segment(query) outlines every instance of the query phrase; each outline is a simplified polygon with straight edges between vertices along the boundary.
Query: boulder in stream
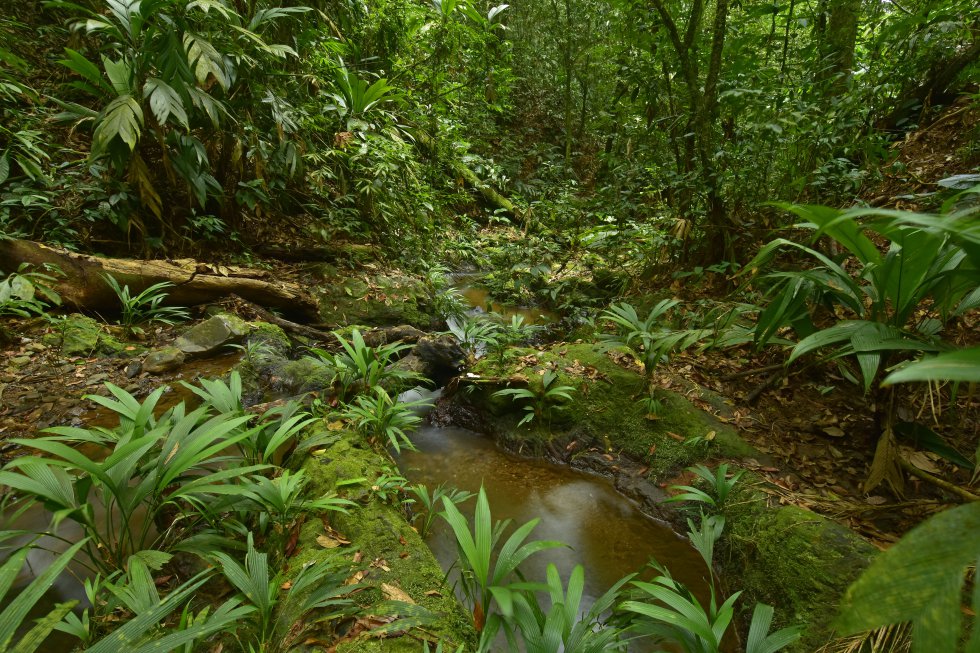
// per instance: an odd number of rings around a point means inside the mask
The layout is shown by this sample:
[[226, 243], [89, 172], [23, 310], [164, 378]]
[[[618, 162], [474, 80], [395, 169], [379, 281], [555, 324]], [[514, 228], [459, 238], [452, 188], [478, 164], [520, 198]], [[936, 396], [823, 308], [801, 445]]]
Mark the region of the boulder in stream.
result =
[[437, 386], [441, 386], [460, 373], [465, 367], [467, 360], [466, 354], [462, 349], [456, 339], [451, 336], [445, 335], [433, 337], [429, 336], [420, 338], [412, 352], [394, 364], [400, 369], [418, 373], [434, 381]]
[[178, 369], [184, 362], [186, 357], [183, 351], [176, 347], [172, 346], [152, 351], [146, 356], [142, 364], [143, 371], [153, 374], [160, 374], [172, 371]]
[[201, 357], [217, 353], [222, 348], [226, 345], [239, 342], [248, 332], [248, 325], [242, 319], [230, 314], [224, 313], [213, 317], [189, 329], [176, 340], [175, 346], [187, 356]]

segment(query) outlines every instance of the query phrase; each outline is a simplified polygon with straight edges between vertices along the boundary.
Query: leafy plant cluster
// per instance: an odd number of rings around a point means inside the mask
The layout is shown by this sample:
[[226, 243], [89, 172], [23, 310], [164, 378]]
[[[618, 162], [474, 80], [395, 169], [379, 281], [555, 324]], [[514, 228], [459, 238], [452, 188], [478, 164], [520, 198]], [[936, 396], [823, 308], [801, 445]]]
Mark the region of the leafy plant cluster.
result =
[[398, 342], [369, 347], [358, 329], [353, 329], [350, 340], [335, 332], [341, 351], [334, 352], [314, 347], [308, 359], [329, 373], [333, 394], [339, 405], [337, 414], [351, 423], [374, 444], [389, 445], [399, 452], [402, 446], [414, 448], [407, 434], [416, 428], [423, 420], [414, 410], [429, 405], [423, 401], [400, 401], [397, 394], [409, 384], [425, 381], [420, 375], [394, 365], [398, 354], [411, 346]]
[[[530, 556], [564, 545], [559, 542], [530, 539], [537, 519], [510, 530], [507, 522], [493, 522], [485, 491], [481, 488], [477, 496], [472, 526], [449, 497], [443, 498], [442, 518], [449, 524], [457, 541], [459, 586], [471, 611], [474, 626], [480, 634], [478, 651], [489, 651], [502, 631], [510, 649], [545, 653], [625, 650], [636, 639], [679, 646], [688, 653], [710, 653], [722, 650], [722, 640], [734, 620], [739, 591], [720, 602], [718, 579], [714, 570], [713, 551], [724, 530], [724, 517], [700, 513], [700, 526], [689, 520], [691, 541], [704, 560], [710, 575], [710, 597], [706, 606], [686, 587], [672, 578], [666, 569], [654, 562], [652, 566], [660, 574], [650, 582], [635, 580], [635, 574], [622, 579], [586, 609], [583, 603], [584, 569], [577, 565], [564, 585], [556, 566], [549, 563], [544, 581], [527, 580], [519, 569]], [[756, 605], [748, 632], [746, 651], [753, 653], [775, 652], [797, 640], [801, 629], [794, 627], [769, 633], [774, 611], [770, 606]], [[724, 469], [717, 473], [729, 491], [739, 478], [726, 479]]]
[[[2, 612], [4, 648], [34, 652], [53, 629], [70, 634], [85, 651], [182, 649], [210, 637], [236, 638], [243, 650], [286, 651], [313, 623], [326, 624], [354, 610], [348, 594], [356, 588], [345, 584], [350, 565], [338, 556], [325, 558], [286, 577], [278, 575], [297, 519], [304, 514], [346, 510], [350, 502], [334, 496], [308, 497], [303, 474], [279, 465], [294, 464], [328, 436], [298, 437], [314, 419], [293, 402], [253, 417], [241, 408], [241, 379], [233, 372], [229, 382], [213, 381], [190, 387], [204, 402], [192, 411], [182, 403], [162, 412], [157, 408], [166, 388], [157, 389], [141, 402], [120, 388], [107, 384], [111, 397], [95, 395], [88, 397], [118, 417], [118, 426], [89, 428], [53, 427], [40, 437], [16, 443], [38, 453], [17, 458], [0, 471], [0, 483], [8, 489], [4, 499], [5, 513], [13, 524], [19, 515], [42, 506], [52, 515], [49, 529], [35, 533], [9, 529], [0, 532], [0, 544], [14, 551], [0, 568], [4, 594], [34, 547], [63, 549], [49, 568], [37, 576]], [[74, 603], [60, 605], [17, 641], [11, 640], [32, 606], [69, 563], [84, 569], [87, 606], [76, 612]], [[224, 576], [236, 591], [224, 602], [211, 604], [199, 590], [219, 575]], [[198, 559], [209, 568], [178, 581], [168, 581], [178, 560]], [[82, 532], [74, 544], [61, 531], [69, 522]], [[297, 627], [302, 616], [315, 610], [318, 617]]]
[[[898, 469], [896, 437], [899, 432], [926, 432], [934, 448], [950, 456], [950, 450], [934, 432], [898, 419], [894, 383], [913, 381], [953, 381], [951, 392], [955, 398], [959, 381], [976, 381], [975, 348], [959, 348], [946, 338], [949, 328], [980, 305], [980, 253], [976, 231], [978, 213], [975, 206], [938, 215], [867, 209], [842, 211], [819, 207], [789, 207], [806, 221], [798, 226], [814, 233], [809, 245], [782, 238], [768, 243], [745, 269], [761, 269], [779, 250], [795, 250], [815, 263], [806, 269], [783, 269], [764, 276], [757, 282], [764, 289], [767, 305], [758, 315], [753, 338], [758, 347], [768, 344], [789, 328], [795, 335], [786, 365], [798, 364], [807, 356], [813, 364], [832, 363], [843, 377], [862, 387], [875, 409], [880, 439], [866, 486], [869, 490], [885, 480], [900, 493], [903, 475]], [[836, 257], [821, 252], [813, 243], [821, 236], [831, 239], [842, 254]], [[882, 249], [872, 237], [887, 244]]]

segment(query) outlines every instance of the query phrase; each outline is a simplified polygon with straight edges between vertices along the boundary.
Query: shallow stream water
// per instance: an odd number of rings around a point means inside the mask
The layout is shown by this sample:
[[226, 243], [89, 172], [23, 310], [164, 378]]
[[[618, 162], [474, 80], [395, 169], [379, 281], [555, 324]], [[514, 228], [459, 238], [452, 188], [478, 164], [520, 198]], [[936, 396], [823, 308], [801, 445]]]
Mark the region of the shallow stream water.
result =
[[488, 313], [495, 312], [501, 315], [509, 321], [512, 315], [521, 315], [524, 319], [526, 325], [546, 325], [556, 322], [560, 319], [560, 315], [553, 311], [539, 307], [520, 307], [508, 305], [493, 301], [487, 289], [472, 285], [466, 281], [456, 287], [464, 299], [473, 309]]
[[[576, 564], [585, 565], [585, 600], [589, 605], [624, 575], [641, 571], [644, 578], [652, 577], [651, 569], [644, 569], [651, 558], [667, 566], [676, 580], [683, 582], [702, 598], [706, 591], [704, 563], [692, 547], [669, 528], [647, 517], [628, 499], [616, 492], [609, 480], [586, 474], [541, 460], [523, 458], [502, 450], [488, 437], [462, 428], [426, 426], [411, 435], [418, 451], [402, 453], [399, 460], [401, 471], [410, 481], [424, 483], [432, 488], [442, 483], [474, 492], [484, 485], [494, 520], [512, 519], [517, 525], [538, 517], [541, 521], [532, 534], [533, 539], [559, 540], [569, 546], [538, 553], [523, 567], [529, 579], [543, 579], [548, 562], [556, 564], [564, 583]], [[456, 559], [456, 544], [449, 529], [440, 523], [427, 540], [445, 570]], [[470, 500], [460, 508], [472, 514], [474, 501]]]

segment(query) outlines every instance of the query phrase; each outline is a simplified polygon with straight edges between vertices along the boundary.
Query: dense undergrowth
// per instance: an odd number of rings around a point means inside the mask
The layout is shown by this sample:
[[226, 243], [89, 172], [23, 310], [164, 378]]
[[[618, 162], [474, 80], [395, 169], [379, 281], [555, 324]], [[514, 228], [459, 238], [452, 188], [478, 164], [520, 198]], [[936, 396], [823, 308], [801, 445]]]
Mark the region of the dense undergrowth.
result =
[[[662, 369], [682, 355], [728, 355], [770, 363], [774, 385], [805, 370], [819, 393], [845, 388], [872, 418], [862, 490], [904, 495], [909, 474], [936, 487], [942, 499], [972, 502], [936, 516], [882, 557], [850, 591], [839, 627], [846, 633], [909, 620], [921, 650], [975, 650], [980, 631], [960, 625], [963, 586], [976, 559], [976, 495], [980, 450], [968, 428], [980, 363], [975, 321], [980, 298], [979, 130], [967, 120], [938, 177], [923, 180], [889, 149], [906, 131], [976, 114], [977, 6], [964, 0], [861, 5], [850, 1], [779, 5], [571, 0], [510, 6], [466, 0], [272, 3], [255, 0], [28, 0], [0, 19], [0, 238], [26, 238], [81, 251], [165, 258], [187, 253], [262, 265], [263, 252], [307, 253], [353, 281], [323, 290], [323, 299], [368, 299], [382, 266], [396, 269], [413, 294], [393, 319], [444, 328], [494, 384], [484, 400], [528, 443], [544, 452], [562, 428], [649, 463], [656, 473], [679, 470], [712, 444], [708, 437], [664, 444], [656, 458], [641, 435], [652, 423], [666, 433], [679, 421], [658, 383]], [[201, 406], [154, 410], [160, 390], [141, 400], [114, 386], [95, 400], [120, 416], [113, 428], [55, 428], [19, 444], [31, 451], [0, 471], [4, 514], [12, 520], [34, 503], [81, 530], [80, 541], [60, 541], [57, 533], [4, 532], [2, 542], [20, 547], [0, 567], [0, 596], [6, 596], [34, 546], [67, 549], [0, 613], [0, 650], [31, 651], [54, 629], [71, 634], [85, 650], [191, 650], [206, 644], [255, 651], [288, 650], [309, 640], [334, 643], [364, 629], [379, 637], [432, 623], [434, 615], [399, 598], [361, 585], [359, 562], [330, 550], [298, 569], [289, 564], [304, 519], [366, 509], [345, 497], [368, 479], [340, 479], [336, 495], [310, 496], [307, 465], [342, 436], [361, 438], [378, 452], [410, 446], [418, 405], [398, 400], [398, 391], [423, 379], [395, 363], [407, 345], [367, 345], [355, 325], [341, 326], [331, 347], [308, 347], [298, 362], [323, 394], [254, 415], [244, 410], [238, 376], [193, 388]], [[712, 578], [711, 602], [702, 606], [665, 571], [651, 583], [625, 581], [581, 615], [582, 571], [527, 580], [515, 574], [523, 560], [553, 545], [530, 540], [533, 525], [506, 532], [494, 524], [482, 492], [471, 525], [454, 506], [468, 497], [445, 489], [415, 489], [418, 525], [445, 518], [459, 542], [462, 594], [482, 648], [498, 634], [531, 650], [604, 650], [640, 634], [678, 641], [689, 651], [716, 651], [735, 614], [714, 573], [713, 548], [725, 531], [725, 499], [738, 477], [722, 468], [679, 492], [705, 510], [690, 513], [689, 532]], [[36, 317], [58, 330], [56, 284], [75, 281], [63, 271], [0, 261], [0, 340], [16, 343], [15, 320]], [[167, 286], [133, 289], [109, 279], [121, 303], [123, 334], [142, 338], [149, 322], [172, 324], [188, 314], [165, 303]], [[455, 272], [470, 272], [497, 304], [551, 308], [558, 319], [548, 327], [470, 312], [455, 288]], [[29, 630], [21, 627], [29, 608], [69, 563], [84, 575], [88, 607], [61, 604]], [[761, 605], [745, 618], [747, 651], [773, 651], [793, 640], [794, 629], [769, 635], [772, 611]], [[388, 469], [369, 486], [375, 499], [404, 508], [400, 476]], [[603, 371], [622, 391], [614, 399], [582, 396], [591, 370]], [[873, 197], [885, 180], [929, 191]], [[386, 306], [409, 294], [398, 282], [375, 302]], [[440, 645], [475, 644], [466, 632]], [[245, 361], [263, 359], [261, 346], [249, 346]]]

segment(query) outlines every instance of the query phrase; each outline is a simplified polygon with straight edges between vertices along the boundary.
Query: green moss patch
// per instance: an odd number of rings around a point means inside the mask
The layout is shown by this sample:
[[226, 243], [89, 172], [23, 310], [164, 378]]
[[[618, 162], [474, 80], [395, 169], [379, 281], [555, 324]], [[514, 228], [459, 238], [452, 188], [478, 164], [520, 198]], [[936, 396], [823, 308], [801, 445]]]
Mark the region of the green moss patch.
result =
[[[544, 350], [510, 349], [502, 361], [495, 357], [483, 359], [472, 369], [478, 389], [468, 399], [479, 409], [491, 415], [495, 434], [510, 446], [538, 453], [577, 441], [579, 451], [590, 446], [599, 446], [647, 463], [654, 477], [660, 478], [706, 457], [706, 448], [683, 443], [686, 438], [713, 435], [714, 453], [729, 456], [747, 455], [753, 451], [738, 435], [736, 431], [695, 406], [680, 394], [658, 389], [657, 396], [664, 406], [657, 419], [650, 419], [645, 408], [639, 401], [646, 393], [645, 378], [635, 369], [629, 369], [613, 360], [617, 353], [608, 354], [593, 344], [558, 344]], [[509, 398], [491, 397], [493, 392], [504, 387], [540, 386], [542, 374], [547, 370], [557, 372], [561, 384], [575, 387], [576, 391], [565, 409], [552, 413], [551, 422], [538, 420], [518, 428], [517, 423], [523, 415], [522, 402], [512, 402]]]
[[391, 326], [406, 324], [425, 330], [431, 327], [435, 319], [428, 304], [428, 293], [421, 279], [408, 276], [388, 276], [379, 275], [354, 277], [328, 276], [317, 289], [322, 322], [338, 326], [360, 324], [371, 326]]
[[803, 636], [790, 650], [803, 652], [815, 650], [832, 638], [831, 621], [846, 589], [870, 563], [877, 550], [856, 534], [838, 523], [816, 514], [793, 506], [774, 508], [767, 506], [765, 494], [752, 490], [742, 490], [740, 500], [727, 512], [726, 555], [720, 558], [729, 586], [746, 591], [740, 604], [744, 607], [760, 602], [776, 607], [777, 626], [801, 624], [805, 627]]
[[[360, 553], [361, 562], [356, 566], [366, 572], [363, 581], [370, 588], [358, 595], [358, 600], [370, 613], [370, 606], [387, 598], [382, 585], [402, 591], [432, 615], [432, 620], [423, 627], [425, 632], [413, 631], [399, 636], [382, 639], [362, 637], [340, 645], [337, 651], [420, 651], [422, 639], [440, 639], [452, 651], [461, 643], [472, 644], [476, 638], [466, 614], [445, 582], [445, 576], [434, 556], [398, 508], [384, 501], [369, 488], [387, 462], [369, 446], [359, 434], [341, 430], [336, 442], [321, 450], [305, 464], [304, 469], [310, 480], [309, 491], [318, 495], [337, 490], [340, 483], [340, 495], [360, 503], [346, 514], [330, 515], [330, 525], [351, 542], [343, 548]], [[325, 527], [318, 521], [310, 521], [303, 527], [300, 540], [301, 550], [293, 564], [301, 564], [325, 550], [316, 542]], [[341, 481], [366, 477], [366, 482], [345, 486]]]
[[128, 343], [122, 342], [111, 334], [107, 326], [90, 317], [74, 314], [65, 317], [56, 322], [51, 332], [45, 335], [41, 341], [50, 346], [58, 347], [63, 354], [68, 356], [119, 355], [134, 355], [142, 351], [141, 347], [127, 351]]

